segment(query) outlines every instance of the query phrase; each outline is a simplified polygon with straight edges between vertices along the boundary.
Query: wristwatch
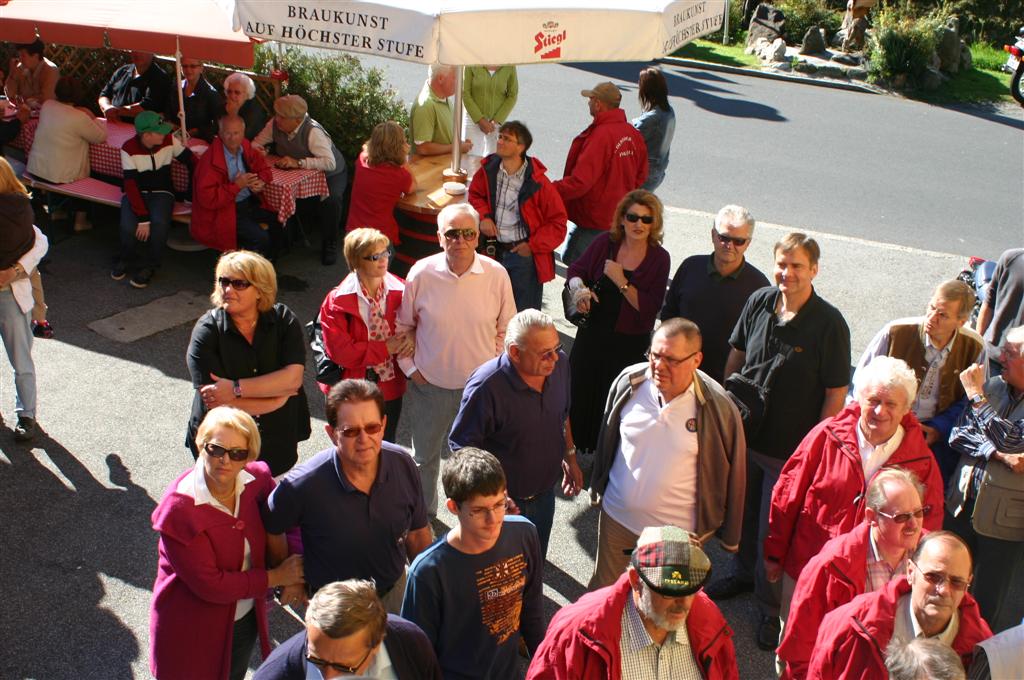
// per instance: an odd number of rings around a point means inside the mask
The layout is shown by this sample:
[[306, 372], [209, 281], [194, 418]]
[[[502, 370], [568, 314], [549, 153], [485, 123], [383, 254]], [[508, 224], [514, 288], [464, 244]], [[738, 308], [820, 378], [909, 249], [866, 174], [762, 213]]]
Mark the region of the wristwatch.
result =
[[973, 407], [977, 408], [978, 407], [987, 401], [984, 394], [977, 394], [970, 398], [970, 403]]
[[298, 167], [302, 169], [306, 168], [305, 167], [305, 159], [298, 159]]
[[235, 398], [241, 398], [242, 394], [239, 380], [234, 378], [233, 383], [233, 393]]

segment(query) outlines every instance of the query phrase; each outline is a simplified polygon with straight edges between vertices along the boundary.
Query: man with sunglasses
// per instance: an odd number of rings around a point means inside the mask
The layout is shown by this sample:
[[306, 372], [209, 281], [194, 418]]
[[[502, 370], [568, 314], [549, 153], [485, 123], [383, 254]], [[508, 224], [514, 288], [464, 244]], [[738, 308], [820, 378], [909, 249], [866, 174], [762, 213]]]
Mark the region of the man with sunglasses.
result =
[[555, 273], [553, 252], [565, 239], [567, 214], [561, 198], [545, 174], [546, 168], [540, 161], [525, 155], [532, 143], [532, 136], [526, 126], [518, 121], [508, 121], [501, 126], [498, 133], [496, 153], [485, 158], [469, 186], [469, 201], [481, 215], [480, 229], [483, 235], [491, 238], [495, 249], [493, 257], [503, 265], [509, 273], [518, 310], [529, 308], [542, 309], [543, 283], [554, 279]]
[[419, 476], [408, 450], [382, 441], [386, 420], [383, 395], [375, 384], [365, 380], [346, 379], [336, 384], [327, 396], [325, 432], [333, 445], [295, 468], [281, 480], [268, 499], [262, 516], [268, 533], [280, 534], [298, 525], [302, 535], [306, 583], [311, 594], [329, 582], [352, 578], [373, 579], [386, 609], [394, 614], [400, 610], [408, 563], [431, 543], [433, 535], [427, 520]]
[[725, 551], [736, 552], [741, 530], [745, 476], [745, 439], [738, 410], [721, 386], [698, 369], [702, 359], [700, 330], [689, 320], [676, 318], [664, 322], [653, 335], [647, 362], [627, 367], [612, 383], [591, 473], [591, 496], [601, 500], [595, 570], [588, 586], [591, 590], [611, 585], [621, 576], [643, 527], [673, 524], [691, 533], [701, 545], [716, 534]]
[[961, 454], [949, 489], [945, 527], [959, 534], [973, 550], [977, 558], [974, 576], [976, 597], [983, 613], [997, 630], [1003, 630], [1019, 622], [1023, 614], [1019, 600], [1008, 598], [1010, 587], [1024, 565], [1024, 528], [1021, 523], [1020, 509], [1024, 503], [1024, 326], [1017, 326], [1007, 331], [1000, 356], [1002, 374], [985, 380], [985, 367], [975, 363], [959, 375], [969, 403], [950, 436], [950, 445]]
[[952, 648], [960, 657], [965, 668], [970, 666], [976, 644], [992, 636], [989, 626], [981, 616], [976, 602], [966, 591], [971, 582], [972, 556], [967, 546], [959, 536], [947, 531], [936, 531], [922, 538], [911, 559], [907, 561], [906, 577], [890, 581], [880, 590], [862, 595], [825, 616], [818, 633], [807, 676], [809, 680], [875, 680], [888, 677], [885, 665], [884, 652], [892, 639], [904, 643], [920, 637], [933, 638]]
[[729, 337], [747, 300], [754, 291], [769, 285], [769, 281], [763, 273], [744, 258], [751, 241], [755, 224], [754, 219], [746, 209], [736, 205], [725, 205], [716, 215], [711, 232], [713, 253], [709, 255], [693, 255], [684, 260], [673, 277], [659, 319], [664, 320], [677, 317], [689, 318], [701, 329], [703, 358], [701, 369], [717, 382], [723, 383], [725, 363], [730, 350]]
[[396, 322], [396, 333], [415, 333], [415, 348], [412, 357], [398, 357], [399, 366], [410, 380], [403, 402], [402, 420], [411, 423], [413, 451], [420, 473], [428, 514], [435, 518], [438, 504], [437, 483], [440, 460], [448, 448], [449, 431], [458, 410], [466, 382], [473, 370], [499, 354], [503, 345], [507, 324], [516, 312], [512, 287], [508, 274], [500, 264], [476, 253], [479, 230], [479, 214], [469, 203], [455, 203], [444, 208], [438, 216], [438, 239], [443, 252], [419, 260], [410, 270]]
[[790, 607], [785, 633], [778, 649], [778, 656], [786, 664], [783, 677], [798, 680], [805, 678], [818, 629], [825, 615], [861, 594], [878, 590], [891, 580], [905, 575], [907, 562], [922, 536], [923, 518], [932, 508], [922, 505], [923, 486], [913, 475], [900, 467], [884, 469], [870, 481], [866, 493], [865, 519], [852, 530], [829, 541], [804, 567], [797, 582]]
[[450, 443], [453, 450], [473, 445], [493, 453], [501, 463], [508, 481], [508, 492], [521, 514], [531, 520], [538, 529], [542, 554], [546, 556], [554, 516], [555, 486], [563, 476], [563, 489], [569, 497], [578, 494], [582, 486], [582, 476], [567, 428], [570, 399], [569, 366], [553, 321], [546, 313], [527, 308], [513, 317], [506, 328], [504, 354], [483, 364], [472, 373], [464, 391], [460, 409], [452, 428]]

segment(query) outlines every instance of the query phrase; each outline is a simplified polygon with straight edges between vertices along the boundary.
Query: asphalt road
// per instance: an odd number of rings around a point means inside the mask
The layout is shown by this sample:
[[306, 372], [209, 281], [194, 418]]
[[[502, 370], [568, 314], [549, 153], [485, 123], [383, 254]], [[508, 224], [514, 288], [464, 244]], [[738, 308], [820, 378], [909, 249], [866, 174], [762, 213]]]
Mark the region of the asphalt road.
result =
[[[6, 598], [0, 610], [0, 678], [148, 678], [148, 608], [156, 561], [156, 537], [149, 525], [150, 514], [169, 483], [192, 462], [182, 445], [192, 392], [183, 360], [192, 323], [164, 324], [165, 329], [126, 344], [91, 331], [88, 324], [152, 302], [157, 306], [146, 318], [159, 325], [166, 318], [159, 301], [183, 291], [204, 295], [210, 291], [213, 253], [171, 254], [149, 289], [138, 291], [107, 277], [116, 242], [114, 213], [106, 213], [94, 231], [73, 236], [58, 227], [44, 279], [57, 338], [35, 343], [42, 433], [31, 446], [15, 444], [9, 427], [0, 428], [0, 572]], [[948, 185], [921, 181], [914, 209], [930, 211], [927, 225], [910, 222], [878, 239], [853, 224], [864, 213], [895, 214], [889, 196], [906, 197], [906, 191], [863, 193], [869, 175], [856, 178], [864, 209], [846, 212], [835, 209], [838, 180], [893, 163], [890, 157], [857, 174], [820, 146], [814, 163], [779, 165], [794, 152], [779, 131], [792, 129], [794, 137], [812, 116], [805, 98], [823, 111], [873, 105], [881, 110], [858, 116], [888, 123], [898, 111], [963, 127], [972, 149], [1001, 149], [1020, 165], [1019, 112], [1000, 122], [881, 97], [688, 71], [681, 77], [692, 83], [715, 83], [713, 95], [706, 85], [673, 104], [692, 131], [681, 125], [666, 191], [667, 246], [675, 266], [688, 254], [708, 251], [709, 212], [727, 201], [746, 202], [761, 220], [748, 256], [765, 271], [770, 263], [772, 242], [793, 227], [815, 227], [824, 252], [817, 290], [841, 309], [852, 325], [854, 360], [879, 326], [892, 318], [921, 312], [935, 283], [956, 274], [975, 245], [950, 246], [954, 232], [990, 245], [989, 256], [1020, 240], [1020, 198], [1006, 199], [982, 186], [1000, 181], [1000, 173], [985, 176], [974, 194], [950, 202]], [[551, 163], [556, 178], [571, 136], [587, 123], [577, 91], [604, 77], [581, 69], [547, 66], [522, 70], [524, 89], [545, 94], [544, 114], [522, 115], [535, 130], [560, 130], [538, 136], [537, 155]], [[579, 596], [590, 573], [596, 537], [596, 513], [583, 499], [559, 499], [545, 586], [547, 613]], [[344, 276], [344, 269], [320, 267], [316, 253], [299, 246], [278, 264], [283, 283], [280, 298], [303, 319], [311, 319], [326, 292]], [[742, 678], [770, 678], [771, 658], [751, 643], [756, 621], [752, 599], [744, 596], [722, 606], [734, 630]], [[313, 437], [299, 449], [304, 458], [324, 447], [321, 400], [307, 373], [306, 387], [314, 414]], [[9, 424], [13, 421], [13, 380], [6, 363], [0, 363], [0, 409]], [[421, 68], [399, 65], [396, 81], [403, 92], [418, 90]], [[299, 628], [279, 609], [272, 614], [274, 636], [281, 640]], [[935, 150], [934, 164], [955, 164], [949, 154], [925, 144], [900, 153], [921, 157]], [[986, 212], [966, 229], [957, 208], [961, 202]], [[708, 132], [714, 120], [748, 127], [744, 135]], [[559, 317], [558, 280], [546, 289], [547, 310]], [[844, 220], [801, 219], [800, 210], [844, 216]], [[717, 574], [728, 569], [720, 550], [711, 549]], [[713, 164], [743, 181], [714, 179]], [[802, 122], [758, 131], [759, 122]], [[783, 175], [788, 175], [778, 189], [765, 189]], [[568, 343], [573, 329], [560, 321]], [[825, 116], [836, 130], [845, 122]], [[983, 176], [980, 163], [967, 174]], [[865, 153], [862, 143], [844, 146]], [[767, 201], [778, 192], [779, 206]]]

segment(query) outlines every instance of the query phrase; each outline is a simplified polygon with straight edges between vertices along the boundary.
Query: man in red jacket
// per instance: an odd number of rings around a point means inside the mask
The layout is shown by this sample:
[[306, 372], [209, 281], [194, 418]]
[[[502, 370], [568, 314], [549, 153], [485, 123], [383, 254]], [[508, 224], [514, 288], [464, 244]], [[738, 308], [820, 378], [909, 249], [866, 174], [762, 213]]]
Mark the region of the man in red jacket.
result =
[[546, 168], [539, 160], [525, 155], [532, 143], [532, 136], [526, 126], [518, 121], [508, 121], [499, 128], [496, 153], [485, 158], [470, 184], [469, 201], [481, 215], [480, 230], [485, 239], [485, 253], [502, 263], [509, 275], [518, 312], [527, 308], [542, 309], [543, 283], [555, 279], [553, 252], [565, 239], [567, 215], [561, 198], [545, 174]]
[[906, 572], [906, 564], [918, 543], [922, 532], [922, 519], [931, 510], [922, 504], [923, 484], [908, 471], [898, 467], [881, 470], [871, 481], [866, 492], [865, 520], [851, 531], [829, 541], [804, 568], [797, 582], [790, 607], [785, 634], [778, 649], [778, 656], [787, 665], [782, 677], [800, 680], [806, 677], [807, 667], [821, 621], [827, 613], [847, 603], [860, 594], [878, 590], [891, 580], [901, 578]]
[[221, 251], [243, 248], [269, 255], [271, 250], [271, 233], [261, 227], [261, 223], [269, 224], [272, 229], [277, 227], [276, 217], [261, 205], [262, 191], [272, 180], [272, 171], [263, 154], [256, 152], [244, 136], [245, 121], [237, 115], [226, 115], [219, 120], [219, 135], [199, 160], [195, 172], [193, 197], [194, 201], [190, 231], [193, 238], [202, 244]]
[[622, 93], [612, 82], [601, 82], [591, 90], [582, 90], [581, 95], [588, 98], [589, 110], [594, 122], [573, 140], [566, 160], [562, 179], [554, 183], [565, 204], [569, 218], [575, 225], [562, 257], [563, 262], [568, 266], [579, 257], [599, 234], [610, 229], [617, 204], [626, 193], [642, 186], [648, 176], [648, 162], [646, 145], [641, 134], [628, 122], [623, 111], [619, 107]]
[[862, 595], [826, 616], [818, 634], [807, 677], [811, 680], [874, 680], [888, 677], [882, 653], [893, 639], [906, 642], [919, 637], [935, 638], [952, 648], [960, 657], [965, 668], [970, 666], [976, 644], [992, 636], [989, 626], [981, 616], [976, 602], [966, 591], [971, 582], [972, 558], [966, 544], [952, 532], [936, 531], [924, 537], [907, 565], [907, 577], [889, 582], [882, 590]]
[[626, 572], [612, 585], [585, 595], [556, 614], [529, 668], [527, 680], [620, 680], [626, 672], [631, 677], [703, 678], [707, 680], [737, 679], [738, 675], [732, 632], [715, 604], [700, 591], [710, 572], [710, 561], [697, 543], [679, 526], [646, 527], [641, 534]]

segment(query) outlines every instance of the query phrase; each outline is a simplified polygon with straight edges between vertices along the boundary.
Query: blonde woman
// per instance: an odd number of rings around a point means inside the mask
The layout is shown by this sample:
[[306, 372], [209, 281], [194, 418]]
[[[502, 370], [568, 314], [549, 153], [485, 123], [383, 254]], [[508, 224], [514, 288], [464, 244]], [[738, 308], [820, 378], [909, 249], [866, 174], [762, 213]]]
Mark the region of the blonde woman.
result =
[[217, 262], [211, 299], [214, 307], [200, 318], [194, 327], [186, 359], [196, 393], [189, 423], [186, 444], [196, 457], [200, 454], [194, 442], [199, 425], [208, 410], [223, 405], [231, 405], [259, 418], [263, 444], [260, 460], [267, 462], [274, 477], [283, 474], [297, 462], [297, 444], [310, 436], [310, 417], [307, 399], [302, 387], [306, 342], [301, 323], [288, 307], [276, 301], [277, 283], [273, 265], [261, 255], [245, 250], [226, 253]]
[[392, 120], [376, 125], [356, 162], [352, 197], [346, 225], [346, 232], [361, 227], [373, 227], [379, 230], [393, 243], [399, 243], [398, 225], [394, 215], [395, 206], [401, 197], [416, 190], [416, 182], [411, 173], [408, 162], [410, 147], [402, 127]]

